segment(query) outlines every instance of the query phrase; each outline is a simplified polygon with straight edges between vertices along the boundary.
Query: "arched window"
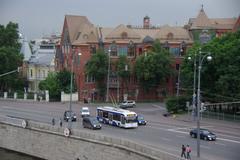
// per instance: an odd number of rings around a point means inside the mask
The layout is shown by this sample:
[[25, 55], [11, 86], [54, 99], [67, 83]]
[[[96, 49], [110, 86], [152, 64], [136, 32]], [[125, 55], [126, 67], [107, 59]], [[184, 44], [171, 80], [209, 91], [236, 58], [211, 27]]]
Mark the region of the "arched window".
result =
[[135, 54], [135, 46], [133, 42], [134, 41], [130, 41], [128, 45], [128, 56], [134, 56]]
[[173, 39], [174, 36], [173, 33], [169, 32], [167, 35], [167, 39]]
[[111, 56], [117, 56], [117, 46], [115, 41], [113, 41], [110, 47], [111, 52], [110, 53]]
[[122, 32], [121, 37], [123, 39], [127, 39], [128, 37], [128, 36], [127, 32]]

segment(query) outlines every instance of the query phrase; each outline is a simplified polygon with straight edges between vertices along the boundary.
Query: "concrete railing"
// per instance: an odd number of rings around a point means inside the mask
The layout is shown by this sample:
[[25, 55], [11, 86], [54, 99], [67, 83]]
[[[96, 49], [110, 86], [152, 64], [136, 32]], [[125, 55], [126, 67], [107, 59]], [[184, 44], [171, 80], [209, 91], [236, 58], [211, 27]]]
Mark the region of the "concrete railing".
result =
[[[95, 132], [87, 131], [85, 130], [73, 129], [69, 137], [64, 137], [64, 128], [56, 126], [52, 126], [49, 124], [41, 123], [33, 121], [25, 121], [27, 125], [24, 129], [25, 125], [23, 119], [18, 119], [4, 116], [0, 116], [0, 137], [8, 136], [8, 140], [2, 139], [0, 142], [1, 147], [13, 150], [35, 156], [47, 159], [71, 159], [84, 158], [100, 160], [102, 154], [103, 159], [110, 160], [126, 159], [137, 160], [175, 160], [179, 159], [179, 157], [169, 153], [127, 140], [119, 138], [115, 138], [111, 137]], [[98, 156], [91, 155], [95, 152]], [[54, 145], [57, 149], [53, 149]], [[86, 153], [87, 150], [90, 153]], [[25, 142], [26, 139], [28, 143]], [[18, 144], [15, 146], [13, 145]]]

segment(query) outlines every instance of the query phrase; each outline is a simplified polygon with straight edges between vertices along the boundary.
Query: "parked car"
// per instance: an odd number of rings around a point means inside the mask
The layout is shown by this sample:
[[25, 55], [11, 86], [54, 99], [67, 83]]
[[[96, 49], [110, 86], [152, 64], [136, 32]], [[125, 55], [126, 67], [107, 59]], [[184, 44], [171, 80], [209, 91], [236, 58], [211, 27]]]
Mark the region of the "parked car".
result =
[[[200, 129], [200, 139], [208, 140], [212, 141], [210, 140], [216, 140], [216, 135], [210, 131], [206, 129]], [[197, 128], [193, 129], [192, 129], [189, 134], [191, 134], [189, 135], [193, 138], [197, 138]]]
[[147, 121], [143, 119], [145, 118], [141, 115], [138, 115], [137, 118], [138, 125], [146, 125]]
[[64, 113], [64, 120], [67, 121], [71, 120], [72, 121], [76, 121], [77, 118], [76, 113], [72, 112], [74, 111], [66, 110]]
[[82, 107], [81, 112], [82, 113], [80, 113], [82, 117], [89, 116], [90, 116], [90, 112], [88, 107]]
[[82, 124], [84, 128], [97, 129], [101, 129], [101, 125], [97, 119], [96, 117], [84, 117], [82, 123]]
[[126, 100], [128, 101], [122, 101], [124, 102], [120, 103], [119, 107], [124, 109], [125, 108], [130, 108], [131, 107], [132, 108], [136, 106], [136, 105], [135, 101], [131, 100]]

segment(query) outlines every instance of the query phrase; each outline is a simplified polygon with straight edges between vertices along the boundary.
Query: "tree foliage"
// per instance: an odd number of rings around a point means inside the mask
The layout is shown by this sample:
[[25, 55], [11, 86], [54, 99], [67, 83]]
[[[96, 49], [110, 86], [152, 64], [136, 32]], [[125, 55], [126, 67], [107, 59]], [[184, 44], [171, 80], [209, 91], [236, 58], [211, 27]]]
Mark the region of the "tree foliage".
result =
[[57, 74], [55, 73], [49, 73], [47, 78], [39, 83], [39, 89], [45, 91], [43, 90], [47, 90], [49, 91], [49, 95], [50, 99], [59, 100], [60, 100], [61, 92], [60, 84], [58, 79], [57, 78]]
[[[216, 102], [227, 101], [233, 101], [240, 100], [240, 91], [239, 93], [240, 87], [240, 31], [234, 33], [229, 33], [219, 38], [216, 38], [210, 42], [203, 46], [201, 46], [201, 50], [205, 53], [206, 52], [210, 52], [213, 58], [211, 62], [203, 61], [201, 76], [201, 87], [202, 95], [208, 100]], [[193, 62], [188, 62], [190, 61], [185, 60], [183, 67], [183, 73], [184, 77], [183, 81], [186, 88], [188, 86], [192, 86], [193, 76]], [[197, 58], [198, 60], [199, 48], [197, 45], [191, 49], [187, 55], [185, 59], [187, 59], [187, 56], [191, 56], [195, 53], [197, 53]]]
[[[43, 91], [46, 90], [50, 91], [49, 92], [50, 99], [55, 100], [60, 100], [61, 96], [61, 91], [64, 91], [66, 93], [70, 93], [70, 88], [71, 72], [67, 71], [68, 70], [64, 70], [56, 73], [52, 73], [48, 74], [48, 77], [44, 80], [39, 83], [39, 89]], [[76, 91], [76, 87], [75, 83], [73, 83], [73, 88], [72, 92], [74, 92]], [[74, 82], [74, 78], [73, 81]]]
[[86, 70], [85, 70], [87, 75], [89, 76], [93, 76], [95, 78], [97, 86], [98, 91], [99, 89], [100, 96], [104, 96], [105, 94], [106, 89], [106, 85], [104, 81], [107, 75], [108, 65], [108, 58], [107, 54], [104, 53], [104, 50], [100, 49], [98, 50], [97, 50], [96, 54], [94, 54], [88, 62], [86, 66]]
[[[0, 74], [2, 74], [15, 70], [20, 66], [22, 65], [23, 56], [20, 53], [20, 45], [18, 42], [18, 25], [15, 23], [9, 22], [6, 26], [0, 25]], [[0, 91], [21, 90], [19, 89], [23, 90], [23, 78], [16, 73], [14, 73], [1, 77], [0, 80]]]
[[120, 77], [124, 79], [129, 77], [130, 75], [130, 70], [129, 66], [130, 66], [126, 56], [122, 55], [120, 57], [119, 55], [119, 60], [117, 62], [117, 73]]
[[158, 40], [156, 40], [153, 45], [152, 51], [151, 51], [145, 55], [142, 55], [137, 58], [135, 66], [135, 71], [137, 78], [139, 81], [141, 86], [146, 90], [157, 86], [160, 84], [164, 84], [166, 82], [166, 78], [167, 78], [174, 73], [173, 70], [172, 63], [172, 59], [169, 53], [165, 49], [161, 48], [161, 46]]

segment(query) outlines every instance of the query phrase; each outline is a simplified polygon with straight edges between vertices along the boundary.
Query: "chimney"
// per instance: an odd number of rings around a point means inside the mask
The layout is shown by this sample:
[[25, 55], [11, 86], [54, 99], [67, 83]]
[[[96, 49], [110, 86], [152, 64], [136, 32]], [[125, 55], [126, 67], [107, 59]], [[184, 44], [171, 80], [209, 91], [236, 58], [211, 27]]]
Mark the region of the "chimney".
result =
[[145, 29], [149, 29], [150, 27], [150, 17], [146, 16], [145, 16], [143, 20], [143, 28]]

